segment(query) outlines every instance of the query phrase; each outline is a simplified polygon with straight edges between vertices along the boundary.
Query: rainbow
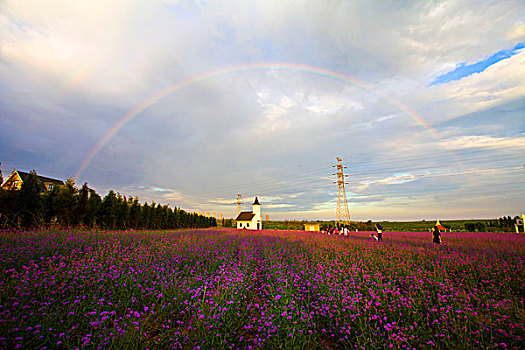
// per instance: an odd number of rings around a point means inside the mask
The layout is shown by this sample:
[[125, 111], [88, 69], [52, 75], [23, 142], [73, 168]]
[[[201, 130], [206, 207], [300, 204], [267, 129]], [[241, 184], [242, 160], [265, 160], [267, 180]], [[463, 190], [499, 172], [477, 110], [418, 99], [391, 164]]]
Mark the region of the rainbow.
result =
[[81, 164], [75, 175], [78, 180], [83, 172], [89, 165], [92, 160], [109, 141], [127, 124], [144, 111], [165, 97], [181, 89], [215, 78], [234, 72], [257, 70], [266, 70], [270, 69], [303, 72], [336, 80], [354, 85], [371, 92], [384, 99], [408, 116], [430, 133], [434, 137], [439, 140], [440, 138], [437, 132], [426, 123], [421, 117], [397, 100], [391, 97], [373, 90], [366, 84], [352, 77], [333, 71], [312, 66], [290, 63], [256, 63], [250, 64], [233, 66], [211, 71], [185, 79], [172, 86], [165, 89], [152, 96], [140, 104], [130, 111], [121, 119], [103, 136]]

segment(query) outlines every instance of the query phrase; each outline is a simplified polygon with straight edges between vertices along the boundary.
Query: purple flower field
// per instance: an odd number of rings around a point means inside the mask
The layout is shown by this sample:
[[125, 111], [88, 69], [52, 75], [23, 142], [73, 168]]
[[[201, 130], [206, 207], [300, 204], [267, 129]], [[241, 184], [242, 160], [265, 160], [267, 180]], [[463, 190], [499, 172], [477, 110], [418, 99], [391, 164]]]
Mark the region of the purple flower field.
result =
[[107, 232], [82, 230], [66, 231], [0, 232], [0, 349], [80, 348], [273, 349], [414, 349], [427, 348], [456, 349], [524, 349], [525, 340], [525, 234], [442, 233], [443, 245], [432, 245], [430, 233], [385, 232], [383, 242], [372, 242], [364, 231], [345, 238], [300, 231], [240, 231], [229, 229], [183, 231]]

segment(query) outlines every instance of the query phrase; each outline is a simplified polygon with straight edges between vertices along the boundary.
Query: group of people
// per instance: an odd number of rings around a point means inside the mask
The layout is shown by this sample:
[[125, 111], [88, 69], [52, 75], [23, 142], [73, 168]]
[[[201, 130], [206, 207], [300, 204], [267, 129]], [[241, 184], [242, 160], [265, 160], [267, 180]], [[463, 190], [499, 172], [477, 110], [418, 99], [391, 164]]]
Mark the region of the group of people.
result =
[[[324, 229], [321, 230], [321, 233], [325, 233], [329, 235], [338, 235], [347, 236], [350, 231], [349, 227], [345, 226], [344, 226], [340, 228], [334, 227], [328, 227], [326, 230]], [[377, 236], [374, 236], [376, 235], [372, 233], [371, 235], [371, 239], [378, 241], [382, 241], [383, 240], [382, 235], [382, 229], [381, 225], [377, 224], [376, 225]], [[356, 227], [355, 232], [358, 232], [358, 229]]]
[[[344, 226], [339, 229], [336, 227], [332, 227], [334, 228], [329, 227], [325, 230], [321, 230], [322, 233], [327, 233], [328, 235], [332, 235], [332, 234], [336, 235], [340, 235], [347, 236], [350, 231], [350, 229], [346, 226]], [[357, 228], [356, 231], [357, 233]]]

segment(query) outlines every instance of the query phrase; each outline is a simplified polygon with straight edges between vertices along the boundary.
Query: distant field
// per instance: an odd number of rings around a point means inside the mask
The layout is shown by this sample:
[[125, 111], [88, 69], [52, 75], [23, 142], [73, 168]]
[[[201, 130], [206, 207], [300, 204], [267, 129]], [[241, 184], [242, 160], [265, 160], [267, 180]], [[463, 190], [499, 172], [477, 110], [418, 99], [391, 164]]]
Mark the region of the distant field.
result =
[[386, 231], [383, 242], [371, 242], [367, 232], [353, 233], [346, 238], [299, 231], [239, 231], [230, 229], [181, 231], [116, 232], [66, 231], [0, 232], [0, 348], [10, 349], [71, 348], [234, 349], [338, 349], [431, 348], [454, 349], [523, 348], [525, 333], [525, 234], [443, 233], [443, 245], [433, 245], [429, 233], [399, 232]]
[[[451, 230], [456, 231], [469, 232], [467, 224], [478, 226], [474, 231], [487, 232], [515, 232], [514, 225], [502, 227], [498, 227], [493, 224], [497, 220], [481, 219], [475, 220], [442, 220], [440, 223]], [[436, 221], [429, 221], [422, 220], [418, 221], [402, 221], [398, 222], [384, 221], [378, 221], [386, 230], [393, 231], [422, 232], [429, 231], [435, 225]], [[291, 230], [304, 230], [304, 225], [308, 221], [296, 220], [288, 221], [265, 221], [262, 226], [268, 229]], [[354, 231], [356, 227], [361, 231], [374, 230], [375, 222], [370, 221], [368, 222], [352, 222], [350, 225]], [[335, 221], [312, 221], [323, 226], [328, 226], [335, 227]]]
[[[399, 231], [413, 231], [420, 232], [427, 231], [435, 225], [436, 221], [421, 221], [399, 222], [394, 222], [384, 221], [380, 222], [386, 230]], [[467, 231], [464, 226], [467, 224], [482, 224], [485, 229], [490, 226], [493, 220], [484, 220], [480, 219], [478, 220], [444, 220], [440, 221], [441, 224], [455, 231]], [[490, 231], [503, 232], [502, 229], [494, 228], [495, 229]]]

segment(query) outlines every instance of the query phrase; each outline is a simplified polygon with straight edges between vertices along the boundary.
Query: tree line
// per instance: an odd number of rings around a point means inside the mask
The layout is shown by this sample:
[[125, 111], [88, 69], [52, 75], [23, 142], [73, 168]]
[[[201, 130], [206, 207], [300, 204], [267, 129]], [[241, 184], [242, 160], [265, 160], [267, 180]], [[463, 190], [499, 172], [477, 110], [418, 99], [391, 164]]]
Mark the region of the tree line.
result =
[[506, 216], [496, 219], [488, 220], [484, 222], [466, 223], [465, 226], [466, 230], [472, 232], [486, 232], [484, 231], [493, 232], [515, 232], [515, 226], [520, 216], [516, 216], [513, 218], [510, 216]]
[[[82, 226], [109, 229], [164, 229], [201, 228], [218, 226], [215, 218], [187, 212], [179, 208], [172, 209], [168, 205], [140, 203], [138, 197], [126, 197], [112, 190], [103, 198], [85, 183], [81, 188], [77, 188], [73, 179], [68, 179], [63, 186], [54, 186], [52, 191], [41, 192], [41, 184], [34, 169], [22, 184], [21, 189], [17, 191], [10, 191], [0, 190], [0, 227], [9, 228], [30, 228], [57, 225], [72, 227]], [[2, 176], [0, 171], [0, 182]]]

